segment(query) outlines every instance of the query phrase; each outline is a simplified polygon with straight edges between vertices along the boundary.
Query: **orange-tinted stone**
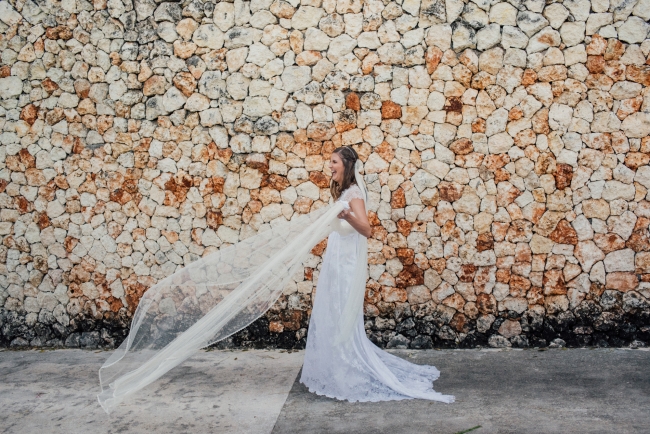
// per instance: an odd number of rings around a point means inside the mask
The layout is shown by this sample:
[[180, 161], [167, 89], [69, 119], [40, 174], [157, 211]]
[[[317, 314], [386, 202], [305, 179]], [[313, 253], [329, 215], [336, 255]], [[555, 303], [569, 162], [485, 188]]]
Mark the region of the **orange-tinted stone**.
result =
[[391, 206], [393, 209], [404, 208], [406, 205], [405, 193], [401, 187], [395, 190], [392, 194], [391, 201]]
[[566, 294], [567, 290], [563, 275], [562, 270], [549, 270], [544, 273], [543, 281], [544, 293], [546, 295], [561, 295]]
[[603, 55], [607, 48], [607, 42], [601, 35], [596, 34], [592, 36], [592, 39], [586, 48], [587, 55]]
[[402, 115], [402, 107], [397, 104], [391, 101], [383, 101], [382, 104], [381, 111], [382, 115], [382, 119], [400, 119]]
[[496, 300], [492, 294], [481, 293], [477, 295], [476, 305], [479, 311], [480, 312], [485, 315], [493, 313], [496, 313], [497, 308], [497, 304]]
[[465, 155], [471, 153], [473, 150], [472, 140], [466, 138], [462, 138], [453, 142], [449, 147], [455, 154], [460, 155]]
[[186, 97], [190, 97], [194, 93], [197, 84], [196, 80], [192, 74], [188, 72], [180, 72], [174, 77], [173, 82], [174, 86], [180, 90]]
[[628, 80], [639, 83], [645, 86], [650, 86], [650, 65], [636, 66], [638, 65], [628, 65], [626, 69], [626, 75]]
[[549, 236], [549, 238], [557, 243], [564, 244], [569, 244], [576, 245], [578, 241], [577, 233], [573, 228], [567, 220], [561, 220], [553, 231]]
[[650, 163], [650, 155], [645, 153], [635, 152], [631, 152], [626, 154], [625, 161], [625, 165], [631, 169], [636, 171], [639, 167], [647, 165]]
[[618, 250], [624, 249], [626, 242], [619, 235], [612, 233], [606, 234], [595, 234], [594, 241], [599, 248], [606, 254]]
[[595, 74], [599, 74], [604, 72], [605, 64], [605, 60], [603, 56], [588, 56], [586, 66], [590, 73]]
[[534, 84], [537, 80], [537, 74], [534, 70], [530, 69], [526, 69], [522, 77], [522, 85], [524, 86], [528, 86]]
[[351, 92], [347, 94], [346, 99], [346, 108], [356, 111], [359, 111], [361, 107], [360, 106], [360, 100], [358, 94], [354, 92]]
[[634, 290], [638, 286], [639, 280], [636, 274], [629, 272], [613, 272], [607, 274], [606, 279], [606, 289], [612, 289], [617, 290], [622, 292], [626, 292]]
[[425, 56], [425, 61], [428, 73], [433, 74], [437, 68], [443, 55], [442, 51], [439, 47], [432, 46], [427, 49]]
[[442, 200], [450, 202], [454, 202], [462, 197], [463, 187], [459, 184], [451, 182], [441, 182], [438, 186], [439, 193]]
[[482, 233], [477, 237], [477, 241], [476, 246], [478, 252], [480, 252], [488, 250], [492, 250], [494, 247], [494, 240], [492, 234], [488, 233]]

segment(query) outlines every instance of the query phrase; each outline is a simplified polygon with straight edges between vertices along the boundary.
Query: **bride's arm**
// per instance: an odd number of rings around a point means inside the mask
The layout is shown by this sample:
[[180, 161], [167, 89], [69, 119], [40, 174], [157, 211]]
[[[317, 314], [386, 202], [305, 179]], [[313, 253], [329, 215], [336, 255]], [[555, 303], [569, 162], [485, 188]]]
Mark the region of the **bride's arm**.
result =
[[372, 230], [368, 220], [363, 200], [361, 199], [353, 199], [349, 200], [350, 210], [344, 210], [337, 216], [345, 220], [356, 230], [362, 235], [367, 238], [371, 237]]

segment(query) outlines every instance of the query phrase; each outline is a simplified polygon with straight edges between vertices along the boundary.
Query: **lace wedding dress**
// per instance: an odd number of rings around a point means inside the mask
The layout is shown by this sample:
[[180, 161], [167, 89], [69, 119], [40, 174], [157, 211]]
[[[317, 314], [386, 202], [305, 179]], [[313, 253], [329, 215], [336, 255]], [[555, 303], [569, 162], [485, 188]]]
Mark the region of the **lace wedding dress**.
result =
[[365, 336], [362, 313], [367, 273], [367, 240], [337, 215], [349, 206], [348, 200], [366, 197], [364, 180], [359, 172], [362, 166], [358, 159], [355, 168], [356, 185], [346, 191], [338, 201], [302, 215], [297, 214], [289, 221], [275, 223], [255, 235], [207, 255], [176, 271], [147, 290], [140, 300], [132, 320], [129, 335], [104, 363], [99, 372], [101, 391], [96, 398], [108, 414], [125, 400], [156, 380], [203, 348], [227, 338], [249, 325], [273, 306], [292, 279], [299, 272], [311, 249], [326, 236], [329, 240], [311, 319], [302, 380], [312, 391], [343, 399], [369, 401], [420, 398], [452, 402], [454, 397], [439, 394], [431, 389], [431, 382], [440, 374], [436, 368], [408, 363], [377, 348]]
[[[380, 401], [418, 398], [452, 403], [455, 397], [437, 392], [432, 389], [432, 381], [439, 377], [439, 371], [432, 366], [414, 364], [386, 352], [379, 348], [368, 339], [364, 329], [362, 307], [355, 313], [354, 328], [351, 338], [344, 346], [335, 341], [346, 303], [349, 299], [355, 273], [360, 267], [367, 267], [367, 263], [359, 263], [359, 240], [362, 236], [345, 220], [338, 219], [332, 225], [333, 231], [329, 234], [327, 247], [318, 281], [308, 332], [306, 349], [300, 382], [306, 385], [311, 392], [340, 400], [359, 401]], [[361, 189], [355, 183], [343, 192], [338, 201], [347, 202], [353, 199], [365, 199]]]

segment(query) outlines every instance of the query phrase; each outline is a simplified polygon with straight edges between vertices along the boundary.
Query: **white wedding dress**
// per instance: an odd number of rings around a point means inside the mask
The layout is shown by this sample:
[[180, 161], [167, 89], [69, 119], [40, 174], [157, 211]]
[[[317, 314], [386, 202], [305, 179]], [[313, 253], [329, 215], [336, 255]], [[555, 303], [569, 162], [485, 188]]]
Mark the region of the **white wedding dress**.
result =
[[271, 308], [307, 259], [310, 251], [316, 244], [329, 235], [329, 240], [320, 277], [308, 335], [306, 356], [301, 379], [313, 392], [351, 401], [371, 401], [419, 398], [451, 402], [455, 398], [435, 392], [430, 383], [440, 375], [435, 367], [412, 364], [382, 351], [366, 338], [363, 326], [363, 299], [367, 277], [367, 240], [337, 215], [349, 207], [348, 200], [365, 197], [365, 187], [358, 160], [355, 166], [356, 185], [346, 190], [338, 201], [286, 221], [277, 223], [255, 235], [220, 249], [195, 261], [152, 286], [142, 295], [132, 320], [129, 335], [103, 364], [99, 371], [101, 391], [96, 398], [108, 414], [127, 398], [153, 382], [203, 348], [228, 337], [249, 325]]
[[[440, 373], [434, 366], [414, 364], [383, 351], [368, 339], [364, 329], [362, 309], [359, 309], [350, 345], [336, 344], [335, 338], [355, 272], [358, 266], [367, 267], [367, 263], [357, 265], [360, 234], [345, 220], [337, 219], [328, 238], [327, 246], [317, 285], [315, 298], [309, 325], [306, 349], [300, 382], [306, 385], [311, 392], [340, 400], [357, 401], [382, 401], [418, 398], [452, 403], [455, 397], [437, 392], [432, 389], [432, 382], [438, 378]], [[337, 201], [349, 201], [353, 199], [363, 199], [363, 191], [355, 184], [347, 188]]]

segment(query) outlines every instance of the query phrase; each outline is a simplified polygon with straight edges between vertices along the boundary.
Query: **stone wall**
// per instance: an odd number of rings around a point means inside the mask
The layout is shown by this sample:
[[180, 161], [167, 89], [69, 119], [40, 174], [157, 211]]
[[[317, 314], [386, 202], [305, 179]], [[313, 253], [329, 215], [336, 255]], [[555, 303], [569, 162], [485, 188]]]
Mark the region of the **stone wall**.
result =
[[[152, 0], [1, 0], [0, 5], [0, 239], [0, 344], [7, 346], [112, 346], [121, 343], [141, 294], [154, 283], [190, 262], [274, 224], [325, 205], [330, 200], [328, 158], [335, 146], [353, 145], [362, 159], [370, 197], [368, 207], [373, 231], [365, 309], [367, 333], [378, 345], [403, 348], [561, 345], [638, 346], [650, 342], [650, 73], [650, 0], [489, 1], [485, 0], [260, 0], [159, 2]], [[321, 243], [272, 311], [225, 344], [302, 347], [325, 243]]]

